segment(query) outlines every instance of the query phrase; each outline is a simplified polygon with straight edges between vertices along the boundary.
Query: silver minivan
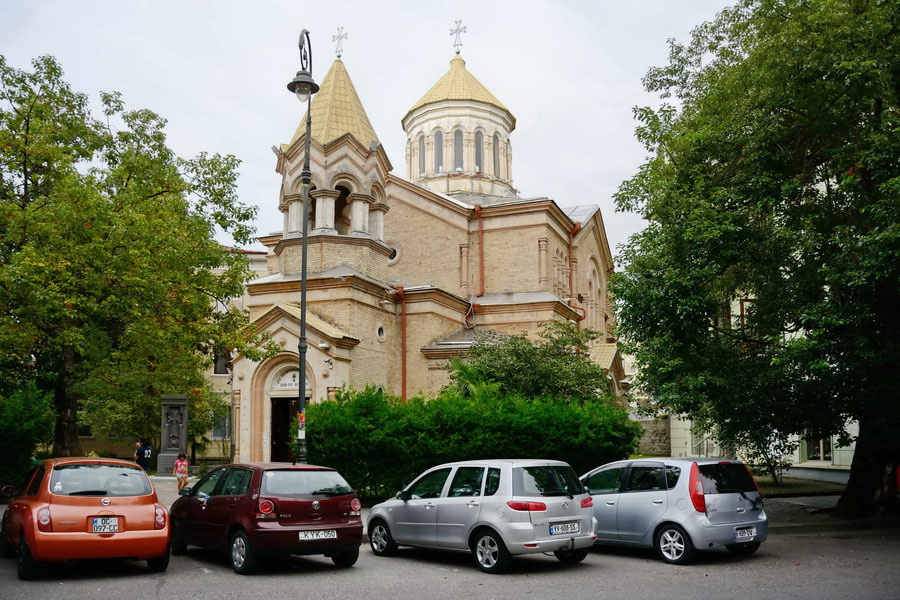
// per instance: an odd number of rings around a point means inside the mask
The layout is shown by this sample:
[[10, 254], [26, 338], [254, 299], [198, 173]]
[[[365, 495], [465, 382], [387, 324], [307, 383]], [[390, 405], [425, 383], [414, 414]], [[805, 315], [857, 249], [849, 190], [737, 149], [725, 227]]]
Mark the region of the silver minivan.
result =
[[609, 463], [584, 474], [581, 479], [593, 498], [593, 509], [596, 520], [596, 543], [653, 547], [663, 561], [674, 564], [685, 564], [692, 560], [696, 551], [723, 546], [735, 554], [752, 554], [768, 536], [768, 523], [760, 493], [747, 467], [739, 461], [716, 459], [698, 459], [646, 458]]
[[479, 568], [488, 573], [502, 572], [508, 565], [512, 555], [553, 552], [559, 561], [574, 563], [582, 561], [587, 555], [594, 541], [594, 520], [591, 509], [592, 500], [569, 465], [562, 461], [527, 459], [493, 459], [457, 462], [438, 465], [424, 472], [393, 498], [372, 507], [366, 523], [372, 550], [378, 557], [395, 554], [398, 545], [465, 551], [471, 551]]

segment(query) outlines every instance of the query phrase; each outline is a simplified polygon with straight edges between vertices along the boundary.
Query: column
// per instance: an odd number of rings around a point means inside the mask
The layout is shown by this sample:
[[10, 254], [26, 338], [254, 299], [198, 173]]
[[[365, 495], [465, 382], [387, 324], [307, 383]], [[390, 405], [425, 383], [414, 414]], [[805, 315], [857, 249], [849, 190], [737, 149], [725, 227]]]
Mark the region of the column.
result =
[[311, 192], [311, 196], [315, 204], [315, 217], [314, 230], [321, 233], [337, 233], [334, 226], [335, 220], [335, 201], [341, 193], [336, 190], [324, 189]]
[[374, 203], [374, 199], [371, 196], [362, 194], [350, 194], [348, 198], [351, 204], [351, 220], [350, 235], [361, 236], [369, 236], [368, 226], [369, 222], [368, 214], [370, 205]]
[[368, 215], [369, 223], [368, 231], [373, 238], [379, 241], [384, 241], [384, 217], [389, 208], [387, 204], [380, 202], [376, 202], [370, 206]]
[[460, 244], [460, 262], [459, 267], [460, 289], [463, 296], [469, 296], [469, 244]]
[[538, 238], [538, 249], [539, 253], [538, 262], [539, 290], [548, 290], [548, 264], [547, 262], [548, 238]]

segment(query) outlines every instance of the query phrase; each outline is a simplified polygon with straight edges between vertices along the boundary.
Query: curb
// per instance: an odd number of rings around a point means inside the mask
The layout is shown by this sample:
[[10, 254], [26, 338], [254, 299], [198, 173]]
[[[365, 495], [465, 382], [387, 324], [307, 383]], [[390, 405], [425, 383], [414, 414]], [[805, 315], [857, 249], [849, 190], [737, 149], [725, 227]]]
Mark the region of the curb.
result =
[[900, 528], [900, 517], [887, 517], [883, 518], [865, 519], [858, 521], [824, 522], [820, 523], [805, 523], [774, 525], [769, 525], [769, 535], [778, 535], [816, 533], [825, 533]]

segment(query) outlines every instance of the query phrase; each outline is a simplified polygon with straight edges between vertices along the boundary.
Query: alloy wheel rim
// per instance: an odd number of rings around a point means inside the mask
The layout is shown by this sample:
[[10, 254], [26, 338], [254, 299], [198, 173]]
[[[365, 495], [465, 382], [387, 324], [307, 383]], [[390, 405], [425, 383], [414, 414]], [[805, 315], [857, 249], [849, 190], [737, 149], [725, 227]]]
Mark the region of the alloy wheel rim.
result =
[[234, 540], [232, 550], [232, 558], [235, 565], [240, 568], [244, 563], [246, 552], [246, 547], [243, 538], [238, 536]]
[[386, 540], [386, 533], [384, 528], [380, 524], [374, 528], [373, 534], [371, 539], [374, 547], [379, 551], [383, 551], [387, 545]]
[[684, 541], [679, 532], [672, 530], [668, 530], [663, 533], [661, 540], [661, 550], [666, 557], [671, 560], [676, 560], [682, 556], [684, 552]]
[[476, 553], [479, 564], [485, 567], [491, 567], [497, 563], [498, 547], [496, 541], [487, 535], [478, 541], [476, 548]]

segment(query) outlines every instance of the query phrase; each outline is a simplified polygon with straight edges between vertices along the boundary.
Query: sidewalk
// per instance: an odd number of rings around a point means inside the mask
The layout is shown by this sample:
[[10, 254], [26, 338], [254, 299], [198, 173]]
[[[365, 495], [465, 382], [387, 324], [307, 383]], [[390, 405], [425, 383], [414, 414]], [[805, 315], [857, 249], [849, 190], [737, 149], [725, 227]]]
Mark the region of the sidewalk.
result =
[[[884, 528], [900, 528], [900, 516], [853, 520], [839, 519], [831, 515], [837, 503], [839, 495], [810, 495], [812, 496], [764, 498], [764, 507], [769, 518], [770, 534], [775, 535], [802, 533], [813, 533]], [[166, 476], [150, 476], [161, 503], [169, 508], [178, 497], [175, 477]], [[362, 515], [364, 526], [370, 511], [366, 508], [362, 508]], [[192, 476], [190, 485], [196, 484], [197, 478]]]

